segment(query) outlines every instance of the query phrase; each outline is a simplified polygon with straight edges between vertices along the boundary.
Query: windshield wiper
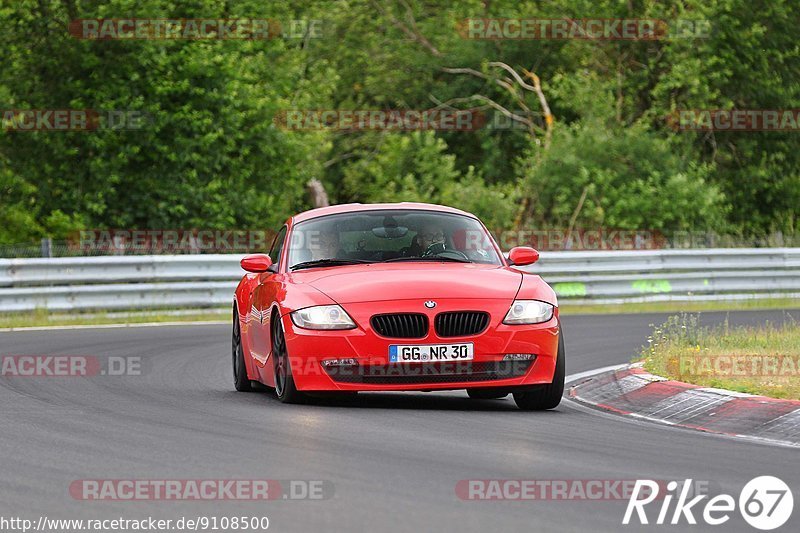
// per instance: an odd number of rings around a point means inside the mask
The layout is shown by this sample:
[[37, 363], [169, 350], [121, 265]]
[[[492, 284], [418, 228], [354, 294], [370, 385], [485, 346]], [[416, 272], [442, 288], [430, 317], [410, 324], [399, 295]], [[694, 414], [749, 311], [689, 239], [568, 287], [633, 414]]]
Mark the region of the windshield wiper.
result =
[[452, 257], [437, 256], [433, 256], [419, 257], [400, 257], [388, 259], [381, 262], [392, 262], [415, 261], [434, 261], [449, 262], [468, 263], [472, 263], [471, 260]]
[[301, 262], [289, 267], [292, 271], [301, 269], [317, 267], [362, 264], [374, 263], [374, 261], [354, 259], [321, 259], [319, 260], [314, 260]]

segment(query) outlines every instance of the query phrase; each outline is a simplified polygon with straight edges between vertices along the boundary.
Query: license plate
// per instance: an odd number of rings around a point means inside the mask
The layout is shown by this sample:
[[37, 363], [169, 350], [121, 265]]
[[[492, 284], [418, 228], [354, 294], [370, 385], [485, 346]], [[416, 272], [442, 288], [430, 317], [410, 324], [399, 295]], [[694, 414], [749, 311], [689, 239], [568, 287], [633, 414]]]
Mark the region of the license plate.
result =
[[473, 343], [464, 343], [462, 344], [426, 345], [390, 345], [389, 350], [389, 363], [398, 363], [433, 362], [442, 361], [448, 362], [455, 361], [467, 361], [473, 359]]

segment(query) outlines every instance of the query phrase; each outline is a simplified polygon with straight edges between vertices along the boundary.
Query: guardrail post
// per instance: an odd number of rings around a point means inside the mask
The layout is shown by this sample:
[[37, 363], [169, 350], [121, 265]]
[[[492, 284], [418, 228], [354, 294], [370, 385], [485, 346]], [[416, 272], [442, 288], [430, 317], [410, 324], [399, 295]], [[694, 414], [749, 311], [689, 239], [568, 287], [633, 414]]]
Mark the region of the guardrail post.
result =
[[49, 238], [42, 238], [41, 243], [41, 256], [44, 258], [52, 258], [52, 239], [48, 237]]

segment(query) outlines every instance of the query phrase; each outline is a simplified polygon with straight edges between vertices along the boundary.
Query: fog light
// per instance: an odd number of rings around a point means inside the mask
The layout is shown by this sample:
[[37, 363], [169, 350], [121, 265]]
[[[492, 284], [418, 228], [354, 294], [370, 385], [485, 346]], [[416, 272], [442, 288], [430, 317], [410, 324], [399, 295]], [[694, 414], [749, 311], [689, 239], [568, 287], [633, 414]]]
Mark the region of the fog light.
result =
[[356, 366], [358, 363], [356, 359], [352, 358], [344, 358], [340, 359], [331, 359], [323, 360], [321, 363], [323, 367], [353, 366]]
[[531, 360], [535, 358], [535, 354], [513, 353], [515, 354], [505, 354], [503, 358], [504, 361], [514, 361]]

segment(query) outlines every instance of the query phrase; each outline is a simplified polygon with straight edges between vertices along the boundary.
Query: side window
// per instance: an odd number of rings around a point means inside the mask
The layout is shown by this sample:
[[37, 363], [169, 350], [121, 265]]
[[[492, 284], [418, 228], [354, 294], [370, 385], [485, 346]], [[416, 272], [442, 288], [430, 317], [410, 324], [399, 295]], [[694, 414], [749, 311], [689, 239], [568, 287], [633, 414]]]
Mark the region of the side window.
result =
[[279, 232], [274, 241], [271, 249], [269, 255], [274, 265], [278, 265], [284, 245], [287, 229], [285, 225]]

